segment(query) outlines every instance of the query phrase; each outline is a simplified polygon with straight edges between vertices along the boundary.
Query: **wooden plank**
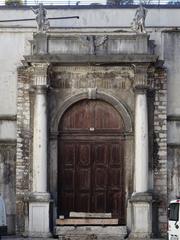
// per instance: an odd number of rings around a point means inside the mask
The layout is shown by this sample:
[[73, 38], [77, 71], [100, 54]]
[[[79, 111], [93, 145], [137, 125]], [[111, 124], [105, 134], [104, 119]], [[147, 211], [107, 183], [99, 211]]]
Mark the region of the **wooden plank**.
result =
[[81, 219], [67, 218], [69, 219], [56, 219], [56, 225], [118, 225], [118, 219], [95, 219], [91, 218]]
[[82, 212], [70, 212], [69, 217], [72, 218], [96, 218], [100, 219], [99, 218], [103, 219], [107, 219], [112, 218], [112, 214], [110, 213], [98, 213]]

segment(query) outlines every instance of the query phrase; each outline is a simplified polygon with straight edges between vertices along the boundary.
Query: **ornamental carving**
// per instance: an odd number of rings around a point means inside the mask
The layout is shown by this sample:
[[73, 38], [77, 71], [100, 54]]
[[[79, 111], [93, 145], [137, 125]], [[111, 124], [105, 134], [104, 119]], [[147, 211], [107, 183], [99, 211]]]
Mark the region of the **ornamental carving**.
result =
[[96, 53], [99, 49], [101, 46], [105, 48], [107, 47], [107, 44], [108, 36], [96, 36], [92, 35], [94, 36], [82, 36], [80, 37], [80, 41], [81, 45], [89, 48], [89, 54], [96, 54]]
[[139, 9], [138, 7], [135, 14], [135, 18], [134, 16], [133, 21], [131, 25], [132, 25], [132, 30], [133, 30], [137, 33], [141, 34], [146, 33], [145, 26], [145, 21], [147, 14], [148, 10], [144, 7], [143, 8], [142, 2], [139, 7]]
[[48, 18], [46, 17], [47, 13], [47, 10], [44, 8], [43, 3], [40, 3], [39, 6], [39, 8], [35, 9], [31, 8], [31, 9], [36, 16], [36, 19], [35, 17], [37, 24], [37, 31], [38, 33], [42, 33], [47, 32], [48, 28], [49, 30], [50, 24]]
[[134, 65], [135, 71], [134, 87], [136, 89], [147, 89], [149, 87], [148, 80], [148, 75], [147, 71], [149, 66], [149, 64], [141, 64], [143, 65], [136, 64], [138, 65]]
[[47, 63], [34, 63], [32, 64], [33, 78], [33, 85], [36, 86], [47, 86], [48, 84], [47, 71], [49, 64]]
[[54, 76], [56, 77], [51, 78], [51, 87], [56, 88], [64, 89], [69, 88], [73, 88], [77, 89], [86, 88], [94, 89], [98, 88], [105, 89], [121, 89], [125, 91], [127, 91], [133, 87], [134, 76], [134, 72], [132, 68], [126, 66], [122, 67], [118, 66], [120, 67], [58, 67], [54, 68]]

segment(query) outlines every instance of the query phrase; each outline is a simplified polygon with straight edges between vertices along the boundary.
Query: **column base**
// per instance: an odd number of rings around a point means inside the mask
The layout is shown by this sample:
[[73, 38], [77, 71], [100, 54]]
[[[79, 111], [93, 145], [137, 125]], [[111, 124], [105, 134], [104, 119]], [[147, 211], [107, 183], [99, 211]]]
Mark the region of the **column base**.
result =
[[139, 239], [137, 240], [144, 239], [150, 239], [152, 235], [152, 195], [149, 193], [136, 193], [134, 194], [133, 194], [130, 201], [132, 205], [132, 230], [130, 236], [129, 234], [129, 239]]
[[42, 238], [51, 236], [51, 235], [49, 227], [49, 207], [50, 197], [49, 193], [39, 193], [35, 192], [31, 194], [29, 198], [29, 231], [28, 235], [31, 237], [42, 237]]

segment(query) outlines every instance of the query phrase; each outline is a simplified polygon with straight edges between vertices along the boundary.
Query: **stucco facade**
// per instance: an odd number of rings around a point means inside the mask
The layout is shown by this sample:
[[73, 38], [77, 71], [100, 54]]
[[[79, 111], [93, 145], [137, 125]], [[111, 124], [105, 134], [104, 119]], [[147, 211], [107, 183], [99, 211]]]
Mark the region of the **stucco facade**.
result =
[[[61, 160], [59, 150], [61, 141], [61, 133], [66, 140], [65, 132], [61, 131], [62, 118], [73, 106], [84, 101], [101, 103], [111, 107], [121, 116], [124, 128], [121, 132], [108, 135], [124, 142], [123, 165], [123, 191], [125, 223], [131, 238], [147, 238], [153, 235], [165, 237], [167, 229], [167, 210], [168, 202], [179, 194], [179, 165], [178, 161], [179, 151], [179, 55], [179, 30], [180, 22], [178, 15], [180, 10], [176, 8], [149, 8], [146, 23], [147, 34], [138, 34], [132, 31], [130, 27], [136, 8], [76, 7], [71, 8], [59, 8], [47, 7], [48, 17], [65, 16], [79, 16], [79, 19], [59, 20], [52, 20], [51, 27], [47, 33], [36, 34], [36, 27], [35, 22], [8, 23], [1, 23], [0, 27], [1, 69], [0, 79], [1, 83], [0, 94], [0, 155], [1, 173], [0, 190], [6, 204], [9, 233], [36, 235], [46, 235], [53, 230], [59, 213], [60, 189], [58, 185], [60, 176], [59, 167]], [[10, 9], [1, 7], [0, 12], [1, 19], [33, 18], [33, 12], [28, 8], [14, 8]], [[100, 134], [92, 125], [88, 131], [95, 131], [93, 136], [106, 139], [107, 135]], [[37, 228], [38, 221], [42, 223]], [[57, 227], [56, 232], [61, 231]]]

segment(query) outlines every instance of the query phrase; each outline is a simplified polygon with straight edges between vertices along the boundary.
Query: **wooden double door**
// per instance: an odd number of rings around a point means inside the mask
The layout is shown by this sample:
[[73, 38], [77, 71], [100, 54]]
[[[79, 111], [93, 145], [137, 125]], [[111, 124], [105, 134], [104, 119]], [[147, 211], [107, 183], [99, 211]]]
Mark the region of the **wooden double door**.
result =
[[108, 213], [112, 213], [113, 217], [117, 217], [119, 220], [119, 224], [125, 224], [125, 208], [124, 175], [124, 139], [122, 138], [123, 122], [120, 116], [112, 106], [101, 101], [95, 100], [85, 100], [72, 106], [64, 115], [60, 124], [59, 131], [60, 131], [59, 146], [59, 157], [58, 164], [59, 168], [58, 175], [58, 195], [59, 213], [68, 216], [70, 211], [83, 212]]

